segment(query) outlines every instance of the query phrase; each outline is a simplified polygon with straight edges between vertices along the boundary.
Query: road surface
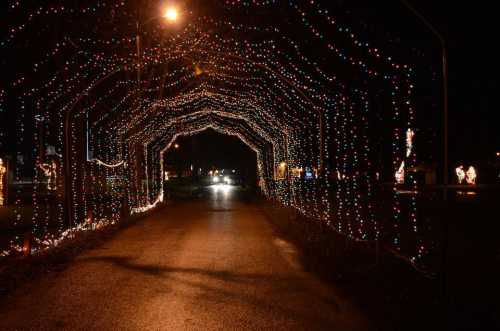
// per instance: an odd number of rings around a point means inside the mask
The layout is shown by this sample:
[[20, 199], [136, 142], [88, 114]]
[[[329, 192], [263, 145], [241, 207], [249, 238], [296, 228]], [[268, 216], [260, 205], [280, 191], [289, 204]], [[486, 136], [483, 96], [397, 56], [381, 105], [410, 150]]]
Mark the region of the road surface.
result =
[[181, 203], [168, 207], [122, 231], [103, 245], [79, 256], [63, 271], [45, 276], [17, 290], [0, 303], [0, 330], [249, 330], [369, 330], [368, 323], [362, 314], [331, 285], [327, 285], [302, 269], [296, 249], [286, 241], [276, 236], [265, 217], [255, 205], [243, 202], [234, 197], [232, 192], [222, 189], [211, 192], [206, 199]]

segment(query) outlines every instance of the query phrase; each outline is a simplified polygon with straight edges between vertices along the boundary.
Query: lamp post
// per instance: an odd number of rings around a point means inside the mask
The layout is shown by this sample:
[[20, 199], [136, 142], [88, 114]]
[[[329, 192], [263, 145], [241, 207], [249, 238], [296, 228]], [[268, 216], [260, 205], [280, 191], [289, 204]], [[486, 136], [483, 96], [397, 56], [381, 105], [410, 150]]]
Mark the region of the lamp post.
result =
[[[445, 202], [448, 200], [448, 186], [449, 182], [448, 163], [448, 56], [445, 39], [439, 31], [419, 12], [406, 0], [401, 0], [405, 7], [409, 9], [436, 37], [440, 43], [442, 54], [443, 93], [443, 166], [443, 198]], [[447, 277], [448, 279], [447, 271], [448, 239], [448, 230], [449, 226], [448, 215], [443, 218], [442, 232], [441, 267], [441, 275], [440, 275], [442, 303], [444, 308], [444, 326], [447, 327]]]
[[141, 83], [141, 67], [142, 63], [141, 52], [141, 27], [150, 22], [156, 19], [162, 18], [166, 21], [170, 23], [174, 23], [178, 20], [179, 16], [179, 11], [174, 7], [170, 7], [165, 9], [164, 13], [161, 15], [152, 17], [141, 24], [138, 20], [136, 23], [136, 42], [137, 64], [137, 79], [138, 89], [140, 89]]
[[447, 200], [447, 193], [449, 182], [448, 163], [449, 165], [448, 136], [448, 54], [445, 40], [442, 34], [419, 12], [406, 0], [401, 0], [402, 3], [430, 30], [439, 41], [440, 43], [442, 55], [443, 92], [443, 196], [444, 200]]

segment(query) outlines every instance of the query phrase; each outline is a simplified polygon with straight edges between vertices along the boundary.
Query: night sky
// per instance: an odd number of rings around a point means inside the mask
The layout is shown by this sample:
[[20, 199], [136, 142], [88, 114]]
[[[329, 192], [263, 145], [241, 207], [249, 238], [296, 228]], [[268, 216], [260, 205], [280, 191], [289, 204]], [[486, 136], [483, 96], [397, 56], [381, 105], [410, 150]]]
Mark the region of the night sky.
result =
[[[446, 39], [449, 55], [449, 92], [450, 158], [452, 162], [491, 160], [500, 148], [500, 136], [498, 132], [499, 117], [495, 101], [499, 90], [498, 67], [499, 52], [496, 44], [498, 27], [495, 25], [497, 12], [494, 2], [482, 1], [469, 2], [457, 1], [451, 3], [447, 1], [411, 0], [411, 4], [426, 17]], [[417, 74], [430, 68], [435, 74], [435, 81], [425, 80], [419, 82], [417, 77], [417, 84], [427, 84], [434, 89], [440, 89], [441, 67], [441, 56], [439, 42], [430, 31], [397, 0], [384, 1], [385, 6], [381, 2], [358, 0], [337, 2], [348, 11], [351, 7], [353, 17], [356, 17], [381, 39], [385, 38], [399, 47], [410, 49], [420, 49], [404, 56], [416, 65]], [[435, 109], [418, 108], [418, 118], [431, 119], [424, 125], [435, 126], [436, 121], [441, 121], [440, 117], [429, 112], [442, 110], [440, 102]]]
[[171, 148], [166, 156], [167, 164], [172, 162], [183, 164], [187, 170], [192, 163], [195, 169], [202, 168], [205, 172], [209, 169], [237, 169], [246, 178], [250, 180], [256, 179], [256, 166], [257, 164], [256, 153], [252, 150], [238, 138], [221, 134], [210, 128], [196, 135], [180, 137], [174, 142], [179, 145], [179, 149]]

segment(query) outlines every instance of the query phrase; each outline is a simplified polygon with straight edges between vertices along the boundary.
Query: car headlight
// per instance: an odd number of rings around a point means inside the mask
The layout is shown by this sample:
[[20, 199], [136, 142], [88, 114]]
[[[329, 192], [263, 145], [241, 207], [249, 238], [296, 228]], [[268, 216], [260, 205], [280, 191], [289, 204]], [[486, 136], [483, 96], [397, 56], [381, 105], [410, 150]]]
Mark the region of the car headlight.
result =
[[214, 176], [212, 180], [214, 183], [218, 183], [219, 181], [219, 177], [215, 176]]

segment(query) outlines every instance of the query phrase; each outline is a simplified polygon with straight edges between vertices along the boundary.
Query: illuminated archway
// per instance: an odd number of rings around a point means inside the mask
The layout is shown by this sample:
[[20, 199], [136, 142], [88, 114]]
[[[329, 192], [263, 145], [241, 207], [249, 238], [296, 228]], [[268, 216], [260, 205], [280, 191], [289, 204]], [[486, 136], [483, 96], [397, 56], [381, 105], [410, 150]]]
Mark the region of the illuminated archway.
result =
[[[330, 227], [354, 240], [381, 240], [383, 223], [387, 233], [383, 239], [396, 248], [401, 247], [401, 226], [411, 227], [413, 251], [407, 254], [417, 261], [427, 248], [418, 235], [421, 230], [415, 197], [407, 199], [394, 192], [382, 211], [378, 211], [377, 199], [382, 199], [375, 188], [385, 180], [395, 189], [394, 174], [403, 163], [408, 169], [416, 165], [416, 151], [407, 152], [405, 134], [415, 123], [413, 68], [367, 41], [335, 18], [318, 2], [285, 1], [277, 12], [276, 1], [207, 1], [190, 1], [193, 7], [183, 25], [172, 34], [158, 22], [151, 21], [138, 33], [135, 3], [123, 0], [111, 8], [99, 2], [88, 5], [67, 4], [63, 7], [42, 4], [29, 11], [27, 20], [12, 28], [2, 47], [13, 47], [23, 40], [23, 31], [54, 17], [63, 17], [63, 33], [54, 44], [41, 47], [35, 60], [26, 65], [32, 75], [15, 78], [5, 94], [12, 95], [12, 104], [21, 110], [17, 126], [20, 146], [28, 141], [26, 127], [32, 126], [34, 183], [33, 203], [36, 216], [33, 221], [33, 232], [40, 242], [49, 242], [71, 228], [84, 225], [90, 217], [118, 221], [128, 213], [124, 205], [133, 208], [151, 204], [149, 193], [149, 175], [145, 175], [147, 187], [144, 193], [127, 184], [138, 177], [131, 168], [145, 160], [145, 171], [149, 172], [148, 151], [154, 150], [159, 159], [163, 137], [195, 131], [195, 126], [228, 129], [217, 116], [233, 123], [242, 123], [240, 136], [249, 141], [251, 136], [272, 146], [273, 160], [261, 161], [268, 170], [269, 193], [311, 219]], [[57, 217], [60, 225], [56, 235], [47, 230], [49, 212], [43, 204], [41, 164], [46, 163], [49, 145], [57, 162]], [[284, 162], [288, 172], [302, 173], [285, 180], [275, 178], [276, 167]], [[266, 12], [256, 25], [251, 16], [253, 9]], [[409, 173], [407, 181], [414, 190], [417, 185], [417, 179]], [[112, 202], [108, 211], [101, 205], [106, 199]], [[22, 168], [18, 163], [14, 169], [19, 179]], [[153, 9], [146, 4], [142, 10], [153, 15]], [[269, 154], [256, 145], [260, 155]], [[138, 50], [136, 42], [140, 39], [143, 44]]]

